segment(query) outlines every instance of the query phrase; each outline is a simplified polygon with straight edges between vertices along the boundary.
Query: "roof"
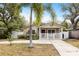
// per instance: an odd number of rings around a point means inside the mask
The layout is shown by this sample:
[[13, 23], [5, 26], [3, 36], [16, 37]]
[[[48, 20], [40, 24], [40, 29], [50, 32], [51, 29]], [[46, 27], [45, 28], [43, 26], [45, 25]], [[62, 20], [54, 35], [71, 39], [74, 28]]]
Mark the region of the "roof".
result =
[[40, 28], [61, 28], [61, 26], [40, 26]]
[[45, 23], [47, 24], [43, 24], [39, 27], [42, 28], [61, 28], [61, 25], [56, 23], [55, 22], [52, 26], [50, 23]]
[[[39, 28], [59, 28], [57, 29], [61, 28], [61, 24], [56, 23], [55, 22], [53, 26], [51, 23], [42, 23]], [[38, 28], [34, 25], [32, 25], [32, 29], [36, 29]], [[29, 30], [29, 26], [28, 24], [27, 29], [23, 30], [25, 31], [28, 31]]]

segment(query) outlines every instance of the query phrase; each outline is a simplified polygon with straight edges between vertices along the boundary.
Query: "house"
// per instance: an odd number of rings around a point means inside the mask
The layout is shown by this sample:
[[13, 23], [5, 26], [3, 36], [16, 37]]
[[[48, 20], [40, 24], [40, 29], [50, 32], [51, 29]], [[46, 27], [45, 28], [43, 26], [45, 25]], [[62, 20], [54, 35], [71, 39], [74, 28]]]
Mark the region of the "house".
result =
[[[62, 28], [61, 24], [54, 23], [56, 24], [52, 25], [50, 24], [52, 23], [42, 23], [39, 27], [38, 29], [35, 25], [32, 25], [32, 34], [36, 34], [34, 33], [38, 34], [39, 38], [39, 40], [44, 39], [44, 40], [49, 39], [65, 39], [69, 38], [69, 36], [68, 32], [63, 32], [63, 28]], [[29, 25], [28, 27], [27, 30], [28, 28], [27, 35], [29, 32]]]
[[[48, 24], [41, 25], [39, 28], [39, 39], [53, 39], [54, 38], [55, 40], [55, 33], [58, 39], [60, 37], [61, 39], [60, 33], [62, 30], [62, 28], [60, 24], [56, 24], [52, 25], [48, 23]], [[57, 34], [58, 33], [60, 34]]]
[[[68, 37], [68, 32], [63, 32], [63, 30], [61, 26], [61, 24], [56, 24], [52, 25], [49, 23], [45, 23], [41, 24], [38, 28], [34, 25], [32, 25], [32, 32], [33, 36], [34, 34], [40, 37], [38, 38], [41, 39], [46, 39], [44, 40], [49, 39], [67, 39]], [[22, 34], [20, 35], [24, 34], [23, 33], [27, 35], [28, 37], [29, 35], [29, 30], [30, 32], [29, 27], [28, 25], [27, 29], [24, 29], [24, 31], [19, 33], [18, 35]], [[13, 34], [15, 35], [16, 33]], [[14, 37], [15, 37], [15, 36], [14, 36]]]

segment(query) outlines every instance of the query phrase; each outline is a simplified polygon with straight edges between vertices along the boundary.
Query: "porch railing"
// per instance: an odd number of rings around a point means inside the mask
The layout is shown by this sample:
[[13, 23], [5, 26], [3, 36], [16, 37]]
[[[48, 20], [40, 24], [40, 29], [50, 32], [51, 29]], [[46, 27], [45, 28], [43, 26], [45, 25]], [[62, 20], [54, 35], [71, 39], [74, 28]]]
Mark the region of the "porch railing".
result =
[[[40, 33], [40, 37], [39, 35], [40, 39], [67, 39], [69, 35], [68, 36], [68, 32], [62, 32], [58, 33]], [[63, 36], [64, 36], [64, 37], [63, 38]]]

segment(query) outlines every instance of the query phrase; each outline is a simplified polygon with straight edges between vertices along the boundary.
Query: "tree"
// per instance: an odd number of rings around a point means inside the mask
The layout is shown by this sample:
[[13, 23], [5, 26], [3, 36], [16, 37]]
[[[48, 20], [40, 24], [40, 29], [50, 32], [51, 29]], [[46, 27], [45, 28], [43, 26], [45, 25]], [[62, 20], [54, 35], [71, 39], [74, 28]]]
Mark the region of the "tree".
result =
[[34, 23], [37, 27], [37, 28], [41, 25], [41, 21], [42, 15], [44, 10], [48, 11], [51, 15], [51, 16], [54, 20], [55, 14], [52, 8], [51, 9], [52, 5], [50, 4], [44, 4], [38, 3], [34, 3], [32, 4], [23, 4], [23, 6], [30, 6], [30, 47], [32, 47], [32, 11], [34, 11], [35, 15], [36, 19], [35, 17], [35, 22]]
[[22, 4], [22, 7], [26, 7], [29, 6], [30, 8], [30, 19], [29, 17], [30, 21], [30, 36], [29, 34], [30, 38], [30, 43], [29, 47], [33, 47], [32, 40], [32, 13], [34, 10], [36, 18], [37, 19], [39, 20], [41, 18], [43, 7], [42, 9], [42, 4], [40, 3], [35, 4], [37, 3], [31, 3], [29, 4]]
[[72, 28], [73, 30], [76, 29], [77, 23], [79, 19], [79, 17], [76, 21], [75, 18], [79, 16], [79, 4], [75, 3], [71, 3], [73, 4], [62, 4], [62, 11], [64, 12], [64, 16], [65, 18], [70, 20], [72, 24]]
[[[37, 35], [39, 35], [39, 26], [40, 26], [42, 22], [41, 21], [42, 15], [40, 14], [43, 14], [44, 10], [45, 11], [49, 13], [52, 20], [51, 21], [51, 25], [53, 25], [54, 24], [56, 19], [56, 15], [54, 10], [52, 6], [52, 4], [49, 4], [45, 3], [47, 4], [43, 4], [40, 6], [44, 9], [42, 9], [41, 13], [40, 12], [37, 16], [36, 14], [36, 20], [35, 18], [34, 24], [37, 28], [38, 30]], [[38, 9], [38, 11], [39, 11], [39, 10]]]
[[47, 3], [49, 4], [44, 4], [44, 10], [48, 12], [50, 15], [52, 20], [51, 21], [52, 25], [53, 25], [56, 19], [56, 14], [54, 8], [51, 6], [54, 4], [51, 4]]
[[[7, 35], [7, 38], [9, 38], [11, 40], [11, 33], [12, 33], [12, 31], [20, 28], [23, 23], [22, 23], [22, 19], [20, 18], [20, 11], [21, 11], [21, 7], [20, 7], [20, 4], [8, 4], [8, 3], [3, 3], [3, 4], [1, 4], [2, 5], [2, 7], [0, 7], [0, 22], [2, 22], [4, 24], [5, 28], [7, 28], [6, 32], [5, 32], [5, 35]], [[21, 23], [22, 23], [22, 24]]]
[[67, 22], [65, 21], [63, 21], [62, 24], [63, 30], [69, 29], [69, 26]]

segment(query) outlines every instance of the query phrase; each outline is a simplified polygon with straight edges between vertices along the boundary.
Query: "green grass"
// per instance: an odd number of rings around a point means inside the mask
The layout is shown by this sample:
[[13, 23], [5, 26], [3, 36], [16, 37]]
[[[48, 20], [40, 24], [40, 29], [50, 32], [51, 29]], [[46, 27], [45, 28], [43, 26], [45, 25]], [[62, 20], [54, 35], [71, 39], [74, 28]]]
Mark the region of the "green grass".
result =
[[0, 45], [0, 56], [49, 56], [54, 55], [55, 56], [59, 55], [59, 54], [55, 48], [50, 44], [34, 44], [34, 48], [28, 48], [28, 44], [13, 44], [10, 46], [11, 45], [7, 45], [3, 44], [5, 45]]

